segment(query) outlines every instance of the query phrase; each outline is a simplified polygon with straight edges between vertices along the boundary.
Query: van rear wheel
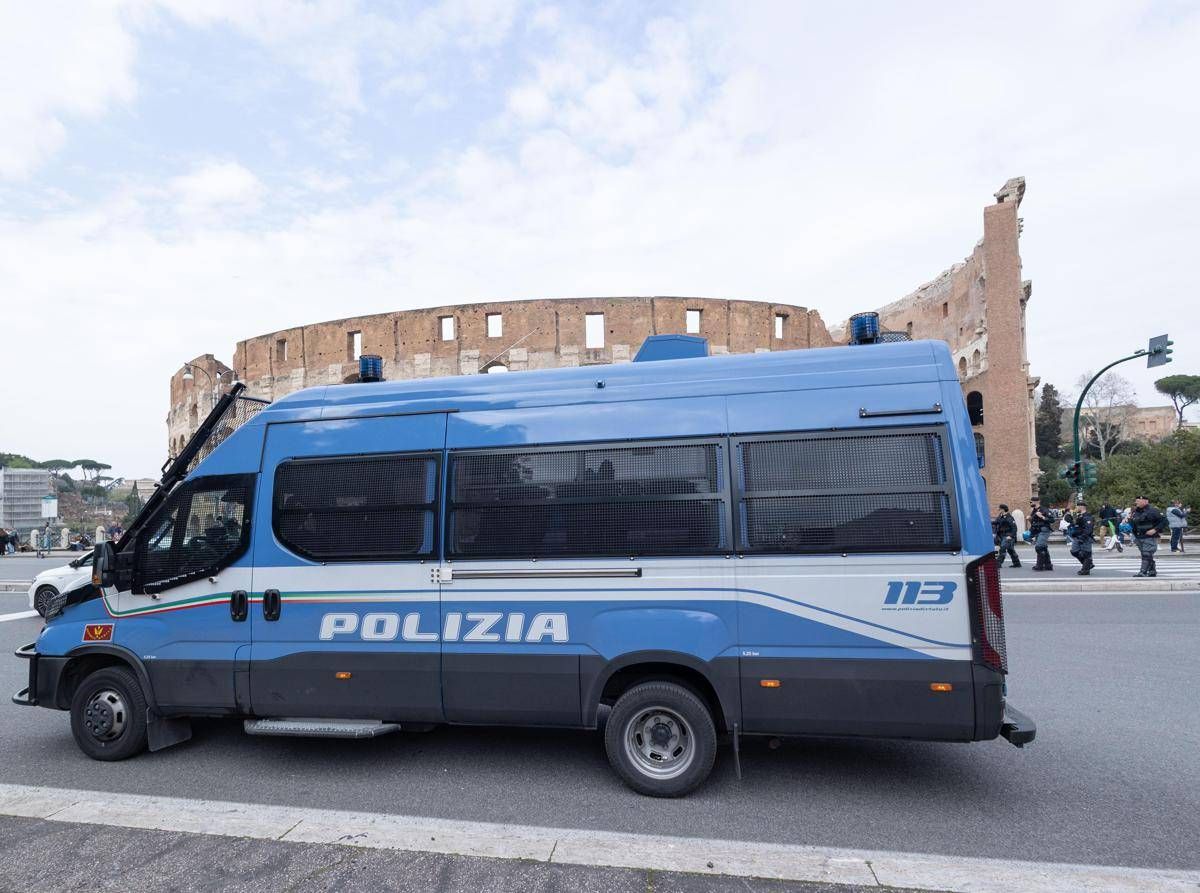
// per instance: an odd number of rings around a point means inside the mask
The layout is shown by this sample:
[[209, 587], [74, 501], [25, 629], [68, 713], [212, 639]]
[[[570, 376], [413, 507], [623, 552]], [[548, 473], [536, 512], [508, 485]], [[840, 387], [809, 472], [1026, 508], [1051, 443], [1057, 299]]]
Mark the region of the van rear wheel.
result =
[[71, 704], [71, 728], [77, 744], [84, 753], [95, 760], [106, 761], [122, 760], [140, 753], [147, 746], [147, 702], [137, 679], [129, 669], [114, 666], [100, 669], [87, 676], [76, 689]]
[[647, 682], [633, 687], [620, 696], [609, 715], [605, 731], [606, 750], [611, 765], [624, 782], [638, 792], [656, 797], [679, 797], [691, 792], [707, 778], [715, 761], [716, 734], [711, 712], [701, 699], [684, 686], [670, 682]]

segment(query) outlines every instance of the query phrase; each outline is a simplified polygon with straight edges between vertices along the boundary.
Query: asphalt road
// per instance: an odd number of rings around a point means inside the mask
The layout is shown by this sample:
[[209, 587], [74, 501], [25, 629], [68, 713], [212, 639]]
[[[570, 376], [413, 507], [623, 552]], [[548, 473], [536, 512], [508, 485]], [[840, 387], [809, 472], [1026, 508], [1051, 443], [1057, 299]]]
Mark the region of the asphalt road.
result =
[[[743, 742], [744, 781], [736, 781], [728, 750], [722, 753], [708, 785], [684, 801], [643, 799], [622, 786], [608, 768], [598, 734], [569, 731], [448, 728], [363, 741], [248, 738], [235, 721], [202, 721], [190, 743], [119, 764], [92, 763], [75, 748], [65, 714], [0, 703], [0, 758], [5, 782], [549, 826], [1035, 860], [1171, 868], [1200, 868], [1200, 721], [1195, 683], [1200, 676], [1200, 596], [1189, 593], [1016, 595], [1007, 596], [1011, 700], [1039, 722], [1038, 741], [1024, 751], [998, 741], [963, 745], [895, 741], [793, 740], [774, 750], [754, 739]], [[38, 620], [0, 622], [0, 648], [5, 653], [36, 636]], [[0, 693], [23, 686], [24, 662], [0, 658]], [[16, 609], [17, 595], [0, 595], [0, 614]]]

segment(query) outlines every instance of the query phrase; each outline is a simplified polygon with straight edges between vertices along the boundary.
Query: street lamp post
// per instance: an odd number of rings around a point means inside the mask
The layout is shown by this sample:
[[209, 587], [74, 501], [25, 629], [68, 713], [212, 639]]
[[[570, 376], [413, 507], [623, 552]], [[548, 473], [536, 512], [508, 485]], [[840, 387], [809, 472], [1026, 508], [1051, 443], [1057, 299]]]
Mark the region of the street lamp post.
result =
[[1081, 411], [1086, 395], [1095, 382], [1108, 370], [1121, 363], [1146, 356], [1148, 368], [1171, 363], [1171, 342], [1167, 335], [1151, 337], [1148, 349], [1142, 349], [1129, 356], [1123, 357], [1105, 366], [1091, 378], [1081, 392], [1076, 404], [1073, 421], [1073, 465], [1063, 474], [1070, 478], [1077, 488], [1076, 499], [1081, 498], [1078, 490], [1084, 478], [1081, 459], [1081, 446], [1079, 425]]

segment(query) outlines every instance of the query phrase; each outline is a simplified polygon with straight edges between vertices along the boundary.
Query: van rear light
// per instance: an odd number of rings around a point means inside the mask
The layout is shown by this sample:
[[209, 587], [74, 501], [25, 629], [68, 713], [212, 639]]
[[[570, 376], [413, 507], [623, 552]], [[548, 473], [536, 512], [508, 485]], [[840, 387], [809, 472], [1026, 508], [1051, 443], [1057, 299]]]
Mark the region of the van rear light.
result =
[[967, 571], [968, 595], [978, 660], [1001, 673], [1007, 673], [1007, 659], [1000, 577], [995, 555], [990, 554], [968, 566]]

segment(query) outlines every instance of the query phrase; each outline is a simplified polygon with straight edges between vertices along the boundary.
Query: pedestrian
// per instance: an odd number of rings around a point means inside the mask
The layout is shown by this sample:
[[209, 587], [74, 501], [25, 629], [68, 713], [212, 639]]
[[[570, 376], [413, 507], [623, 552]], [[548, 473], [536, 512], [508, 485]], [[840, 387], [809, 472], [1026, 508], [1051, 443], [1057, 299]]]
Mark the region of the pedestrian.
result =
[[1032, 498], [1030, 505], [1030, 533], [1035, 548], [1036, 562], [1033, 567], [1033, 571], [1053, 571], [1048, 545], [1053, 524], [1047, 510], [1042, 507], [1038, 498]]
[[1118, 527], [1120, 515], [1117, 509], [1105, 500], [1097, 516], [1101, 523], [1101, 529], [1105, 538], [1103, 547], [1106, 551], [1110, 551], [1115, 547], [1120, 552], [1124, 552], [1119, 538]]
[[1017, 532], [1016, 522], [1006, 504], [999, 504], [999, 513], [992, 523], [995, 536], [995, 543], [998, 547], [997, 556], [998, 567], [1002, 567], [1006, 554], [1011, 558], [1011, 566], [1015, 568], [1021, 566], [1015, 547]]
[[1191, 508], [1185, 508], [1180, 500], [1175, 500], [1168, 509], [1166, 514], [1171, 535], [1170, 546], [1171, 552], [1185, 553], [1183, 536], [1186, 529], [1188, 516]]
[[1141, 568], [1135, 577], [1156, 577], [1156, 570], [1154, 555], [1157, 550], [1159, 534], [1164, 527], [1164, 517], [1158, 509], [1151, 505], [1147, 497], [1141, 495], [1135, 499], [1134, 508], [1130, 516], [1130, 523], [1135, 541], [1141, 555]]
[[1076, 575], [1089, 575], [1094, 565], [1092, 558], [1094, 530], [1094, 520], [1085, 502], [1079, 502], [1076, 507], [1076, 511], [1073, 517], [1073, 523], [1067, 532], [1071, 543], [1070, 552], [1081, 563], [1081, 568]]

